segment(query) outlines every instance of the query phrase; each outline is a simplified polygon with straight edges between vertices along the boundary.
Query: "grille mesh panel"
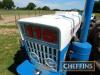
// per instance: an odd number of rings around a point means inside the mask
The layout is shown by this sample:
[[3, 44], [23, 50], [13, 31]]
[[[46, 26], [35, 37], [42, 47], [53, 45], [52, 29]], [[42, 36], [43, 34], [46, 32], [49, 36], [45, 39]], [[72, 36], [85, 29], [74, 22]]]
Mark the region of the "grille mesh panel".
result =
[[37, 53], [37, 55], [39, 58], [39, 63], [46, 65], [45, 60], [45, 58], [50, 58], [54, 60], [58, 63], [58, 49], [54, 48], [52, 48], [49, 46], [42, 45], [34, 42], [26, 41], [25, 41], [28, 53], [29, 52], [34, 52], [36, 55]]

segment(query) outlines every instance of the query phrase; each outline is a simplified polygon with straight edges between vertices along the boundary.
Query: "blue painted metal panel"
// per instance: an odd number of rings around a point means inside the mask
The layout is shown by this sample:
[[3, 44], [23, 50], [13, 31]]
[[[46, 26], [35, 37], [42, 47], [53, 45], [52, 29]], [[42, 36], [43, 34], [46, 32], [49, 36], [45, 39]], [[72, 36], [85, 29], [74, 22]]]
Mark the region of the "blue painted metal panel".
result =
[[19, 75], [34, 75], [33, 72], [35, 68], [34, 65], [30, 64], [28, 60], [25, 61], [20, 65], [17, 67], [17, 71]]
[[80, 42], [86, 42], [87, 40], [88, 32], [90, 25], [90, 21], [93, 9], [94, 4], [94, 0], [86, 0], [86, 5], [84, 13], [83, 23], [81, 31], [80, 40]]
[[[69, 47], [69, 45], [67, 45], [60, 53], [60, 60], [59, 71], [62, 71], [62, 67], [61, 63], [65, 61], [66, 55], [68, 51]], [[67, 71], [63, 71], [62, 73], [63, 75], [67, 75]]]
[[[19, 75], [36, 75], [35, 72], [36, 69], [34, 65], [29, 62], [28, 60], [25, 60], [22, 64], [17, 67], [17, 71]], [[45, 70], [42, 70], [41, 73], [41, 75], [62, 75], [62, 73], [60, 72], [53, 72]], [[42, 67], [41, 66], [41, 68], [42, 68]]]
[[65, 47], [60, 53], [60, 61], [64, 61], [65, 59], [65, 54], [67, 53], [69, 46], [69, 45]]
[[74, 53], [71, 55], [72, 59], [74, 59], [80, 61], [85, 61], [89, 60], [89, 58], [92, 46], [90, 46], [92, 45], [87, 42], [83, 43], [77, 42], [73, 42], [71, 48], [72, 46], [72, 49]]

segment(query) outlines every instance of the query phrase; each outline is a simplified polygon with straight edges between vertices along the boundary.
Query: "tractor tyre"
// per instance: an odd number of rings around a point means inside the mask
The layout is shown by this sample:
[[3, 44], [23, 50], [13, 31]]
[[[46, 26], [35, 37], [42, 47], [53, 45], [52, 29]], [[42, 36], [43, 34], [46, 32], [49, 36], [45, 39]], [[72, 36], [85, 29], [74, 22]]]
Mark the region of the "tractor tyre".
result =
[[92, 50], [90, 58], [91, 61], [95, 60], [96, 66], [95, 74], [98, 75], [99, 72], [100, 74], [100, 23], [96, 24], [92, 27], [90, 31], [88, 40], [92, 45]]

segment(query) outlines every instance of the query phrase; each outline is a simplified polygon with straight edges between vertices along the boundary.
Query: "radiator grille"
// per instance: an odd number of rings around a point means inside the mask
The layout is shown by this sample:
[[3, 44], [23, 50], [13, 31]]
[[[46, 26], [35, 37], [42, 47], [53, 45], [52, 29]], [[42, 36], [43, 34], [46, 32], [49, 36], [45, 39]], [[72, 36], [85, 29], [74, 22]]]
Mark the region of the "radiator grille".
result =
[[57, 64], [58, 62], [58, 49], [57, 48], [53, 48], [49, 46], [39, 44], [39, 43], [29, 41], [25, 41], [27, 49], [27, 52], [31, 53], [34, 52], [39, 58], [38, 64], [39, 63], [40, 63], [44, 65], [46, 65], [45, 58], [50, 58], [56, 61]]

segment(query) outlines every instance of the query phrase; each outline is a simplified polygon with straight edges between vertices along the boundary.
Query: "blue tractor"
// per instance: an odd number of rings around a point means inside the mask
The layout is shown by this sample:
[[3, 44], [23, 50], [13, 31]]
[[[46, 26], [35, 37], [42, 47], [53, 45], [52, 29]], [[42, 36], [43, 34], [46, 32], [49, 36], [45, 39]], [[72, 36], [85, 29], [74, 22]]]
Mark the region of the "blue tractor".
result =
[[86, 0], [86, 4], [83, 16], [79, 14], [80, 13], [74, 11], [58, 13], [49, 15], [45, 15], [36, 17], [27, 18], [18, 20], [18, 27], [20, 32], [21, 38], [21, 44], [24, 49], [25, 53], [26, 53], [27, 57], [24, 62], [21, 63], [16, 69], [18, 74], [21, 75], [67, 75], [67, 70], [65, 71], [61, 71], [62, 69], [61, 63], [65, 61], [88, 61], [91, 53], [92, 46], [91, 44], [87, 42], [89, 28], [90, 26], [90, 21], [92, 13], [94, 2], [94, 0]]

